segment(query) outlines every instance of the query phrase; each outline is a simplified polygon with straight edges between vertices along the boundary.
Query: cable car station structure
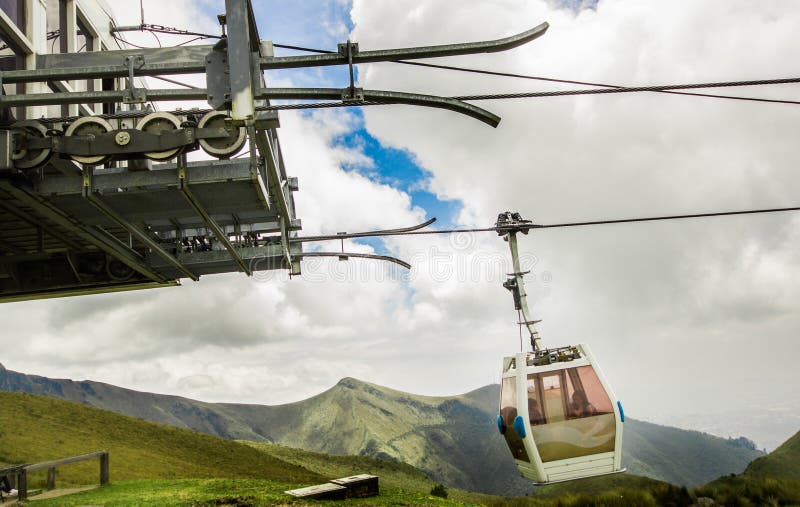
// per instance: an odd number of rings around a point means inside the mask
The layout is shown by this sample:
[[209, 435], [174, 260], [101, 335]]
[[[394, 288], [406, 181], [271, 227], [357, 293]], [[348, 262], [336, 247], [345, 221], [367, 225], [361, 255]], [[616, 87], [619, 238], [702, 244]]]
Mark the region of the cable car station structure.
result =
[[[250, 0], [225, 0], [226, 12], [219, 17], [223, 32], [216, 44], [136, 49], [112, 49], [114, 33], [142, 27], [116, 27], [102, 0], [5, 0], [0, 15], [0, 33], [5, 43], [0, 70], [2, 122], [0, 126], [0, 302], [167, 286], [208, 274], [282, 269], [298, 275], [302, 257], [343, 253], [304, 252], [298, 233], [302, 224], [295, 210], [293, 194], [300, 187], [284, 166], [278, 135], [280, 108], [345, 106], [384, 103], [417, 105], [455, 111], [496, 127], [501, 118], [464, 101], [428, 95], [356, 88], [352, 65], [510, 50], [543, 35], [547, 23], [506, 39], [428, 47], [365, 51], [349, 41], [327, 54], [275, 57], [271, 42], [260, 40]], [[271, 88], [264, 79], [264, 70], [348, 64], [351, 83], [341, 88]], [[148, 89], [140, 78], [204, 73], [206, 88]], [[200, 101], [205, 108], [165, 112], [154, 109], [160, 101]], [[289, 99], [327, 102], [273, 106], [270, 101]], [[187, 162], [187, 153], [203, 149], [209, 160]], [[232, 158], [243, 149], [249, 149], [249, 157]]]

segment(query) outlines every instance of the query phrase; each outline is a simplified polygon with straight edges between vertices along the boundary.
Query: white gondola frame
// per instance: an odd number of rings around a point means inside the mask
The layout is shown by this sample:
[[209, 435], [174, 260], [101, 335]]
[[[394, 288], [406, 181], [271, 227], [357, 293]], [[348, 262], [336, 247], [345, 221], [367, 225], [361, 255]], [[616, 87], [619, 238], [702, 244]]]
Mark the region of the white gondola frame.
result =
[[[516, 406], [517, 414], [525, 423], [525, 435], [522, 440], [530, 462], [515, 459], [516, 464], [522, 475], [538, 484], [547, 484], [579, 478], [625, 472], [621, 465], [621, 454], [624, 418], [620, 404], [587, 345], [580, 344], [575, 347], [580, 351], [581, 357], [567, 362], [559, 362], [538, 366], [528, 364], [531, 353], [520, 353], [504, 359], [502, 379], [514, 378], [516, 389]], [[547, 462], [543, 462], [531, 430], [530, 417], [528, 407], [528, 375], [563, 370], [590, 365], [611, 403], [615, 421], [614, 451]], [[516, 431], [515, 428], [507, 428], [506, 431]]]

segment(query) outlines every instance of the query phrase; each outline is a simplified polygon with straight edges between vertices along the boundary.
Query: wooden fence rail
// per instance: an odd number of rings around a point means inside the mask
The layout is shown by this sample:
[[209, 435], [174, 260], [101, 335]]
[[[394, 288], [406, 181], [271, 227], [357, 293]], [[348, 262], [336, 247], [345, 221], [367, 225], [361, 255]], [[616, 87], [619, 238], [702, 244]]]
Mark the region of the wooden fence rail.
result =
[[109, 455], [108, 451], [98, 451], [92, 453], [51, 461], [39, 463], [23, 465], [17, 465], [0, 469], [0, 476], [7, 475], [15, 479], [11, 482], [15, 482], [19, 500], [26, 500], [28, 491], [27, 480], [27, 473], [42, 470], [48, 470], [47, 488], [51, 489], [55, 488], [56, 471], [57, 467], [79, 462], [95, 459], [99, 459], [100, 485], [108, 484], [109, 478]]

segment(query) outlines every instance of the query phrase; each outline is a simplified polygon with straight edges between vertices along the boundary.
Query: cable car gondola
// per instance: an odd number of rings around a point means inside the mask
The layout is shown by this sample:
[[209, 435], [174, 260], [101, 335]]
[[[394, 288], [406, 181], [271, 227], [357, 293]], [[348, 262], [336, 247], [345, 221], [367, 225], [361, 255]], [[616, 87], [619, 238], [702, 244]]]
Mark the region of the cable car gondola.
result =
[[512, 292], [516, 308], [521, 317], [519, 325], [528, 328], [532, 351], [518, 353], [503, 360], [500, 407], [497, 422], [521, 474], [539, 484], [544, 484], [626, 471], [621, 466], [622, 435], [624, 416], [621, 403], [615, 398], [588, 346], [584, 344], [544, 350], [535, 325], [538, 321], [530, 320], [524, 287], [517, 249], [516, 232], [527, 233], [532, 226], [530, 221], [524, 220], [516, 213], [507, 212], [498, 216], [497, 231], [510, 243], [514, 271], [503, 285]]

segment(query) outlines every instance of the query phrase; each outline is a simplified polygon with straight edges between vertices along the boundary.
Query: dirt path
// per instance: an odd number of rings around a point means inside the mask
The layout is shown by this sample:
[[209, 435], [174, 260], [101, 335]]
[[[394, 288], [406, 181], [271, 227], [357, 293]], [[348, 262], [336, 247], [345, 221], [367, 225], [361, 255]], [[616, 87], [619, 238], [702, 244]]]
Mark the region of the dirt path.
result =
[[[62, 488], [44, 492], [38, 495], [29, 497], [28, 501], [33, 501], [43, 499], [48, 499], [55, 498], [71, 494], [87, 491], [98, 488], [97, 484], [91, 486], [87, 486], [72, 488]], [[6, 500], [0, 503], [0, 507], [15, 505], [17, 497], [6, 499]]]

